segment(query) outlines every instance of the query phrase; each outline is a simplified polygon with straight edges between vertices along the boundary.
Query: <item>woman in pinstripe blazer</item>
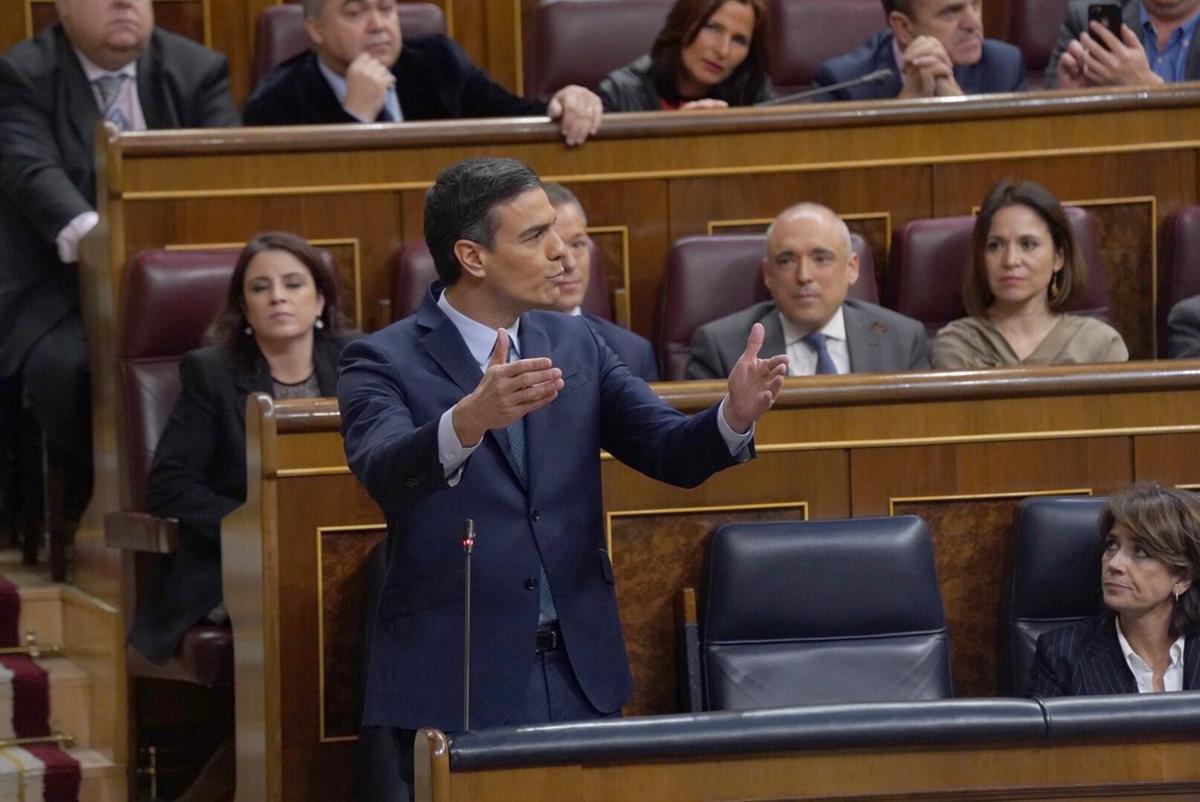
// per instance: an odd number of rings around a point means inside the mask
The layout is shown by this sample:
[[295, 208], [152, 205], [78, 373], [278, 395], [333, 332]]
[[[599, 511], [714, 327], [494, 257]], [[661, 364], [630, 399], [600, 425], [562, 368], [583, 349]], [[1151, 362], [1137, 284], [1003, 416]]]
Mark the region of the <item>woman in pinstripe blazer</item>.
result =
[[1200, 499], [1191, 493], [1153, 484], [1139, 484], [1113, 496], [1099, 518], [1099, 530], [1103, 543], [1101, 581], [1105, 612], [1095, 619], [1046, 632], [1038, 639], [1028, 692], [1033, 697], [1151, 692], [1200, 689], [1200, 587], [1193, 581], [1200, 577]]

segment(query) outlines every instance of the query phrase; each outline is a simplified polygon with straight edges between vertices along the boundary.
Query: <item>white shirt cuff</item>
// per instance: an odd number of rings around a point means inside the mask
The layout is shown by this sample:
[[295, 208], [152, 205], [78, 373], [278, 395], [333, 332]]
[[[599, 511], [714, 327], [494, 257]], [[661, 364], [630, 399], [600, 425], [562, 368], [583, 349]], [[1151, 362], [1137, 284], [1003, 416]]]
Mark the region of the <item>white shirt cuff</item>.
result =
[[78, 247], [80, 240], [98, 224], [99, 218], [97, 212], [89, 210], [78, 215], [69, 222], [57, 235], [55, 240], [60, 260], [65, 264], [71, 264], [78, 261]]
[[456, 486], [461, 476], [461, 471], [466, 461], [482, 442], [468, 447], [461, 444], [453, 426], [452, 415], [454, 407], [444, 412], [439, 420], [438, 433], [439, 459], [444, 471], [444, 477], [450, 486]]
[[724, 411], [728, 398], [721, 400], [717, 413], [719, 431], [728, 448], [731, 455], [737, 461], [744, 462], [750, 459], [749, 448], [754, 436], [755, 428], [753, 422], [745, 434], [739, 434], [734, 432], [725, 418]]

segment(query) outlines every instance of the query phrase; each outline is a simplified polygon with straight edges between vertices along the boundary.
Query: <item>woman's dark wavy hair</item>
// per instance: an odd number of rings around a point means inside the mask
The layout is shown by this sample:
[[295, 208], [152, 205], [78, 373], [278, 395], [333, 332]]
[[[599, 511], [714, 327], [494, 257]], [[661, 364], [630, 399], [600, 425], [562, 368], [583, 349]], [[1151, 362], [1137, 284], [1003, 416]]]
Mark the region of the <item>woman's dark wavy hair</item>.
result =
[[[704, 24], [727, 0], [677, 0], [669, 12], [665, 22], [651, 49], [651, 73], [657, 93], [668, 102], [677, 103], [681, 101], [677, 80], [682, 70], [682, 51], [695, 40]], [[769, 80], [769, 19], [764, 0], [734, 0], [750, 7], [755, 14], [755, 23], [747, 57], [727, 79], [713, 88], [708, 97], [725, 101], [731, 106], [746, 106], [754, 103]]]
[[1194, 493], [1152, 483], [1139, 483], [1111, 496], [1098, 521], [1098, 533], [1102, 544], [1117, 523], [1127, 529], [1149, 556], [1163, 563], [1173, 572], [1191, 579], [1191, 586], [1176, 600], [1169, 628], [1172, 640], [1182, 634], [1190, 638], [1200, 632], [1200, 499]]
[[300, 236], [286, 232], [270, 231], [260, 233], [246, 243], [240, 254], [233, 270], [223, 304], [206, 331], [205, 338], [206, 343], [224, 345], [232, 349], [245, 364], [252, 364], [259, 358], [260, 352], [255, 338], [244, 333], [248, 323], [244, 310], [244, 283], [246, 270], [253, 258], [264, 251], [275, 250], [287, 252], [299, 260], [309, 271], [317, 290], [324, 299], [324, 308], [320, 317], [325, 327], [316, 331], [317, 336], [330, 336], [345, 332], [349, 323], [340, 309], [337, 277], [319, 252]]

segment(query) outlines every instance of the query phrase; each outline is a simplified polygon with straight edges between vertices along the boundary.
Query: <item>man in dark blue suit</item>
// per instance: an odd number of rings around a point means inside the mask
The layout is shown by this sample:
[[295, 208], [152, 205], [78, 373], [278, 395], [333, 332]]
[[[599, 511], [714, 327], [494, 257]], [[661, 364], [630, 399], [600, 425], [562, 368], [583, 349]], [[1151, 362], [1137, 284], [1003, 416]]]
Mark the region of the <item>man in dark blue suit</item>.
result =
[[306, 29], [313, 48], [282, 63], [264, 77], [248, 100], [243, 114], [246, 125], [297, 125], [412, 121], [441, 119], [546, 115], [559, 121], [567, 145], [580, 145], [599, 128], [603, 109], [598, 95], [576, 84], [561, 88], [546, 104], [513, 96], [473, 63], [453, 40], [439, 34], [403, 40], [396, 0], [302, 0]]
[[413, 731], [427, 725], [454, 732], [462, 727], [463, 554], [460, 542], [465, 519], [474, 519], [479, 533], [474, 552], [470, 722], [477, 728], [616, 715], [633, 692], [602, 523], [600, 449], [653, 477], [681, 486], [696, 486], [714, 472], [753, 456], [753, 423], [772, 405], [786, 374], [786, 356], [758, 360], [763, 328], [754, 328], [722, 403], [690, 418], [674, 410], [631, 374], [585, 320], [546, 310], [558, 297], [564, 245], [553, 229], [556, 214], [532, 169], [512, 159], [474, 159], [453, 165], [440, 175], [426, 197], [425, 234], [440, 278], [415, 314], [349, 346], [343, 353], [338, 391], [348, 464], [383, 510], [388, 524], [388, 569], [369, 649], [363, 724], [395, 728], [410, 774]]
[[647, 339], [602, 317], [582, 310], [582, 306], [589, 287], [592, 267], [591, 260], [593, 246], [587, 231], [587, 218], [580, 202], [569, 190], [557, 183], [546, 183], [543, 187], [557, 215], [555, 230], [564, 243], [565, 248], [563, 260], [564, 275], [560, 287], [559, 299], [552, 308], [558, 311], [583, 317], [633, 373], [648, 382], [659, 381], [659, 375], [653, 347]]
[[982, 18], [977, 0], [882, 0], [890, 28], [874, 35], [856, 50], [828, 61], [819, 70], [813, 81], [820, 86], [828, 86], [857, 78], [882, 69], [892, 70], [892, 74], [887, 80], [864, 84], [834, 91], [829, 97], [836, 100], [861, 100], [965, 95], [1019, 91], [1025, 89], [1025, 69], [1020, 50], [1008, 44], [984, 38]]

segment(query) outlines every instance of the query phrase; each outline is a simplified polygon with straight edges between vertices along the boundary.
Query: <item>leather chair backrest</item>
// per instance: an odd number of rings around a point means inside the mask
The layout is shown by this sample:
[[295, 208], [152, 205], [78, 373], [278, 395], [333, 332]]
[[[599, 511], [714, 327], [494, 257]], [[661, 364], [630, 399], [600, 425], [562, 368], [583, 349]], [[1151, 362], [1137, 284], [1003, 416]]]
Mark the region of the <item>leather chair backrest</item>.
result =
[[[391, 267], [393, 279], [392, 294], [392, 320], [399, 320], [414, 313], [420, 305], [429, 287], [438, 277], [430, 251], [424, 242], [411, 242], [400, 245], [393, 254]], [[607, 288], [605, 264], [600, 250], [591, 242], [589, 246], [591, 257], [591, 269], [589, 281], [581, 306], [588, 312], [612, 321], [612, 310]]]
[[1011, 564], [1007, 581], [1002, 626], [1002, 693], [1015, 696], [1024, 695], [1038, 637], [1045, 632], [1067, 624], [1091, 618], [1101, 612], [1100, 569], [1101, 546], [1097, 528], [1098, 518], [1108, 499], [1101, 497], [1064, 496], [1027, 497], [1017, 505], [1012, 528]]
[[594, 90], [608, 73], [648, 52], [662, 27], [674, 0], [539, 0], [533, 11], [533, 46], [524, 51], [525, 96], [546, 101], [559, 89], [568, 84], [578, 84]]
[[942, 699], [952, 695], [947, 632], [928, 528], [916, 515], [813, 521], [727, 524], [712, 535], [701, 588], [700, 637], [705, 709], [739, 710], [797, 705]]
[[[771, 298], [762, 278], [761, 264], [766, 254], [766, 234], [736, 234], [732, 235], [701, 235], [682, 238], [676, 241], [667, 255], [662, 288], [657, 343], [660, 364], [664, 367], [664, 380], [683, 380], [695, 330], [705, 324]], [[873, 254], [867, 242], [858, 234], [851, 233], [852, 247], [860, 260], [859, 279], [849, 290], [849, 297], [874, 303], [878, 301]]]
[[[879, 0], [769, 0], [771, 49], [771, 77], [778, 93], [785, 94], [803, 90], [810, 84], [823, 63], [858, 47], [871, 35], [887, 27], [887, 20]], [[829, 99], [818, 97], [817, 101]]]
[[[266, 7], [260, 14], [256, 23], [252, 85], [257, 85], [261, 78], [277, 65], [309, 48], [310, 41], [305, 28], [303, 8], [298, 3], [286, 3]], [[408, 38], [431, 34], [445, 34], [446, 28], [444, 12], [440, 7], [432, 3], [398, 3], [402, 36]]]
[[1182, 300], [1200, 294], [1200, 206], [1189, 206], [1178, 211], [1168, 223], [1163, 257], [1160, 261], [1160, 270], [1157, 307], [1160, 346], [1159, 351], [1160, 356], [1166, 356], [1167, 330], [1167, 317], [1171, 309]]
[[1053, 51], [1060, 29], [1067, 16], [1069, 0], [1009, 0], [1010, 15], [1008, 41], [1020, 49], [1026, 66], [1028, 84], [1031, 89], [1039, 87]]
[[[965, 315], [962, 299], [962, 275], [971, 260], [970, 243], [975, 217], [968, 215], [911, 221], [897, 230], [893, 238], [890, 273], [886, 289], [887, 305], [899, 312], [923, 322], [931, 336], [948, 323]], [[1068, 309], [1071, 313], [1093, 316], [1111, 323], [1111, 312], [1107, 276], [1100, 253], [1099, 232], [1094, 218], [1081, 207], [1066, 207], [1066, 212], [1085, 266], [1085, 292]]]
[[201, 345], [204, 332], [223, 302], [240, 248], [190, 251], [149, 250], [138, 253], [125, 270], [118, 323], [118, 361], [122, 448], [125, 458], [123, 481], [128, 489], [127, 498], [135, 511], [143, 510], [145, 482], [155, 449], [180, 390], [178, 363], [183, 355]]

